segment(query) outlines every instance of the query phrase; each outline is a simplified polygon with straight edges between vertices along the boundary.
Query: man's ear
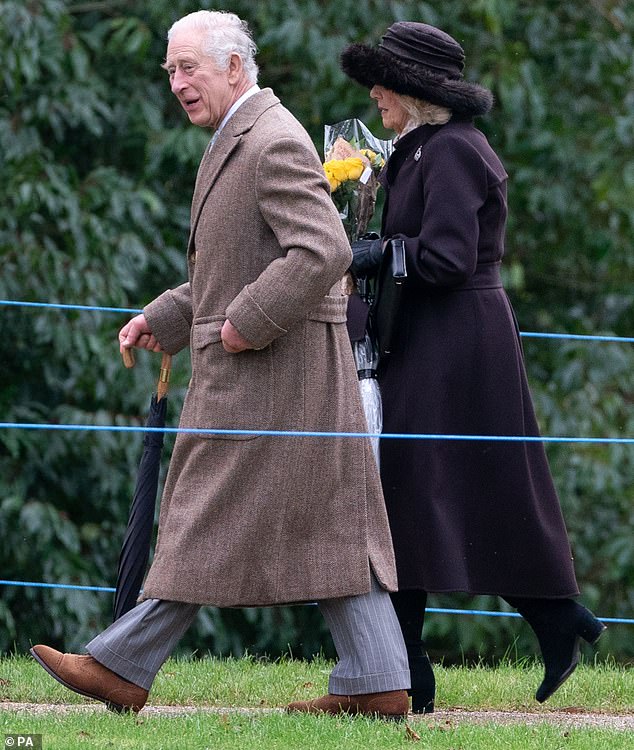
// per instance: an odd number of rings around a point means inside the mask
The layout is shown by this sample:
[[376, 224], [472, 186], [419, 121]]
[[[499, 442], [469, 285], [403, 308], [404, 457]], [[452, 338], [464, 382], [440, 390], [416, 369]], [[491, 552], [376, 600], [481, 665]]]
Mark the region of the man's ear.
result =
[[241, 78], [244, 70], [243, 62], [239, 55], [235, 53], [232, 53], [229, 62], [228, 68], [227, 70], [229, 83], [234, 84], [238, 82]]

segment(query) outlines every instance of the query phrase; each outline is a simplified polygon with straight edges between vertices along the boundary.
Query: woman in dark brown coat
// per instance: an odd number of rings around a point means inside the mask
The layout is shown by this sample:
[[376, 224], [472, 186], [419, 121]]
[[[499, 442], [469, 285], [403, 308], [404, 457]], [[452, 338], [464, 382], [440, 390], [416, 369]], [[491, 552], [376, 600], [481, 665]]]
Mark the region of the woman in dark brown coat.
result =
[[[386, 193], [381, 239], [355, 242], [352, 272], [362, 276], [375, 271], [391, 238], [405, 241], [407, 275], [390, 356], [381, 361], [378, 375], [384, 404], [384, 433], [538, 436], [539, 432], [529, 392], [516, 320], [500, 278], [507, 210], [505, 169], [481, 132], [473, 125], [473, 118], [491, 110], [492, 96], [488, 90], [463, 80], [464, 50], [446, 33], [425, 24], [398, 21], [389, 28], [377, 48], [355, 43], [342, 52], [342, 68], [353, 79], [372, 90], [385, 126], [397, 132], [394, 150], [381, 177]], [[432, 711], [436, 684], [421, 638], [427, 592], [462, 592], [500, 595], [523, 615], [537, 635], [545, 664], [545, 677], [535, 697], [544, 702], [576, 668], [580, 637], [594, 644], [605, 626], [573, 599], [578, 592], [566, 528], [541, 442], [384, 439], [381, 443], [381, 474], [396, 553], [399, 591], [393, 598], [408, 648], [414, 712]]]

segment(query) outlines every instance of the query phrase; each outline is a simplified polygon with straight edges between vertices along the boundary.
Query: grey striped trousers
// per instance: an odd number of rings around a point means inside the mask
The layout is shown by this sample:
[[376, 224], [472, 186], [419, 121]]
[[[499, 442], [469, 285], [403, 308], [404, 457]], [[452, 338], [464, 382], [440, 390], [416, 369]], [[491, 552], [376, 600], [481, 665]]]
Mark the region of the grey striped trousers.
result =
[[[380, 588], [372, 574], [372, 589], [368, 594], [320, 601], [318, 605], [330, 630], [338, 656], [338, 661], [329, 678], [329, 694], [352, 695], [410, 688], [410, 679], [406, 651], [401, 631], [388, 593]], [[97, 661], [132, 683], [149, 690], [157, 673], [191, 624], [200, 608], [197, 604], [151, 599], [136, 606], [87, 644], [86, 649]]]

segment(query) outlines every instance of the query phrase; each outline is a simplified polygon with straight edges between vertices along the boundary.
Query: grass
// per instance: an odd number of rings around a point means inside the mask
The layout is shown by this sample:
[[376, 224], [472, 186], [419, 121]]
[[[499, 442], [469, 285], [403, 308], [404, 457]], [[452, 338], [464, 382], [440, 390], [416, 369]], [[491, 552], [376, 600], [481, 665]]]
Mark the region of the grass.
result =
[[[313, 697], [326, 692], [330, 663], [319, 658], [310, 663], [288, 659], [273, 663], [252, 658], [223, 660], [209, 659], [190, 661], [169, 660], [158, 675], [148, 705], [195, 706], [201, 710], [169, 717], [146, 712], [136, 716], [118, 716], [102, 710], [64, 713], [60, 710], [37, 715], [22, 711], [0, 711], [0, 735], [22, 733], [41, 734], [45, 750], [87, 750], [92, 748], [155, 750], [232, 750], [236, 748], [254, 748], [258, 750], [386, 748], [406, 748], [414, 742], [419, 748], [445, 750], [629, 750], [634, 746], [631, 732], [601, 728], [565, 727], [542, 722], [534, 725], [479, 724], [420, 716], [405, 725], [360, 718], [289, 715], [276, 711], [211, 713], [203, 709], [213, 707], [264, 709], [279, 708], [292, 700]], [[492, 709], [506, 711], [531, 711], [545, 716], [557, 710], [634, 714], [634, 670], [614, 664], [581, 665], [570, 680], [542, 707], [532, 697], [542, 675], [541, 666], [531, 663], [516, 665], [437, 668], [438, 708]], [[87, 701], [59, 685], [28, 657], [0, 658], [0, 700], [14, 702], [87, 705]]]
[[[20, 731], [42, 734], [44, 750], [123, 750], [127, 748], [142, 750], [233, 750], [241, 749], [274, 750], [301, 748], [307, 750], [355, 750], [404, 748], [413, 746], [412, 738], [404, 725], [361, 719], [308, 716], [289, 717], [279, 714], [262, 717], [236, 716], [195, 716], [176, 718], [153, 717], [149, 718], [115, 717], [109, 714], [44, 718], [0, 717], [5, 732], [15, 733]], [[479, 726], [473, 725], [429, 727], [416, 724], [415, 729], [420, 740], [414, 740], [415, 746], [437, 750], [564, 750], [632, 750], [632, 737], [623, 731], [591, 729], [564, 729], [547, 725], [538, 727], [516, 726]]]

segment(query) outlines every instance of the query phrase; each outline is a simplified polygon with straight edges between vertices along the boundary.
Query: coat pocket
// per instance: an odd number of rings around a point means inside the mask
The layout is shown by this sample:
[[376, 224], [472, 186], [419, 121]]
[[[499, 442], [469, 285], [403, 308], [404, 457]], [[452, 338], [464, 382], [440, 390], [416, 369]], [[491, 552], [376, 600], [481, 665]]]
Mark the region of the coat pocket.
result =
[[[271, 430], [274, 398], [273, 353], [271, 347], [256, 351], [249, 350], [235, 354], [228, 353], [223, 349], [220, 332], [225, 318], [194, 320], [191, 340], [192, 375], [181, 419], [181, 426], [200, 429], [255, 430]], [[259, 436], [248, 434], [215, 434], [201, 433], [202, 438], [233, 440], [248, 440]]]

